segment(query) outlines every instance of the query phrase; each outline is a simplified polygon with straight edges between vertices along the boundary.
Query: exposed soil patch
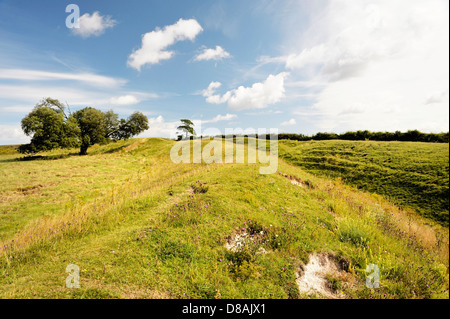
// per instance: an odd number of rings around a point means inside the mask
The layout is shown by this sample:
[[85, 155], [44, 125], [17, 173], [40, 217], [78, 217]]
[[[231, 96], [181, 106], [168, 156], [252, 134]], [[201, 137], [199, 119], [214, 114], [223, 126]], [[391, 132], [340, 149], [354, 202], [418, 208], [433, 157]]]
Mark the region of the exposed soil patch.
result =
[[313, 188], [313, 185], [308, 181], [303, 181], [299, 178], [295, 176], [290, 175], [279, 172], [278, 172], [280, 175], [290, 180], [292, 184], [300, 187], [304, 187]]
[[340, 265], [336, 261], [333, 256], [323, 253], [315, 253], [310, 255], [308, 264], [301, 267], [301, 272], [297, 276], [296, 282], [300, 292], [309, 295], [317, 295], [329, 299], [340, 299], [345, 298], [345, 294], [340, 289], [336, 289], [336, 286], [343, 287], [351, 285], [353, 280], [352, 276], [344, 271]]

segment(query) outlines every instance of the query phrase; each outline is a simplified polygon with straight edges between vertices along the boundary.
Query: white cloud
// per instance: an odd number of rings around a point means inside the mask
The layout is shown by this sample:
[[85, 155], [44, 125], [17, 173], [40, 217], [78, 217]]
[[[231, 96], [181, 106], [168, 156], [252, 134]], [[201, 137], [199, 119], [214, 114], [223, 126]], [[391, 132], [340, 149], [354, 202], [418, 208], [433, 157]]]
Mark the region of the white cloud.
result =
[[303, 34], [302, 47], [289, 54], [285, 66], [303, 79], [307, 78], [313, 83], [325, 83], [324, 87], [316, 87], [316, 95], [312, 110], [324, 115], [319, 116], [316, 124], [320, 130], [339, 131], [360, 129], [381, 130], [395, 130], [420, 129], [430, 131], [447, 131], [449, 127], [448, 97], [449, 79], [449, 58], [448, 1], [442, 0], [399, 0], [395, 1], [383, 0], [375, 2], [368, 0], [353, 1], [336, 0], [328, 1], [328, 5], [309, 19], [313, 22], [308, 31]]
[[98, 36], [104, 33], [106, 29], [111, 28], [117, 23], [109, 16], [102, 16], [96, 11], [91, 15], [88, 13], [82, 15], [79, 19], [79, 23], [80, 27], [71, 29], [74, 34], [82, 37], [83, 38], [87, 38], [91, 36]]
[[448, 89], [440, 92], [436, 92], [432, 94], [429, 95], [425, 102], [426, 105], [430, 104], [441, 103], [449, 100], [449, 91]]
[[5, 113], [27, 113], [31, 112], [34, 106], [32, 105], [10, 105], [6, 106], [0, 106], [0, 112]]
[[235, 114], [231, 114], [227, 113], [226, 115], [218, 115], [212, 119], [210, 120], [208, 120], [200, 121], [204, 124], [209, 123], [216, 123], [220, 121], [228, 121], [232, 119], [237, 118], [237, 115]]
[[116, 87], [124, 85], [127, 81], [123, 79], [104, 76], [96, 74], [90, 73], [65, 73], [45, 71], [38, 70], [20, 69], [0, 69], [0, 79], [17, 80], [40, 81], [63, 80], [70, 80], [87, 83], [87, 84], [102, 87]]
[[295, 125], [297, 124], [295, 119], [293, 118], [288, 121], [283, 122], [279, 125], [284, 126], [290, 126]]
[[147, 33], [142, 36], [142, 44], [140, 49], [134, 51], [129, 57], [127, 62], [129, 66], [140, 71], [141, 67], [147, 64], [155, 64], [163, 60], [169, 59], [174, 55], [174, 51], [165, 51], [168, 47], [179, 41], [188, 40], [186, 39], [193, 41], [198, 34], [203, 30], [200, 24], [194, 19], [185, 20], [181, 19], [178, 22], [172, 25], [166, 26], [163, 29], [157, 28], [153, 31]]
[[194, 60], [198, 61], [207, 60], [205, 61], [212, 60], [220, 60], [224, 58], [228, 58], [232, 56], [220, 46], [216, 46], [216, 48], [215, 49], [207, 48], [204, 49], [203, 52], [195, 56]]
[[228, 92], [222, 98], [220, 95], [216, 95], [214, 94], [216, 90], [217, 89], [221, 87], [223, 85], [219, 82], [211, 82], [208, 87], [208, 88], [202, 91], [202, 95], [205, 97], [207, 102], [213, 104], [220, 104], [225, 103], [228, 99], [230, 95]]
[[[0, 99], [2, 105], [0, 109], [5, 112], [14, 113], [24, 113], [28, 111], [26, 104], [28, 104], [31, 108], [43, 98], [50, 97], [57, 99], [64, 103], [66, 102], [71, 106], [92, 106], [101, 108], [109, 108], [112, 104], [118, 106], [124, 106], [136, 104], [141, 101], [159, 97], [155, 94], [142, 92], [123, 92], [126, 94], [113, 97], [110, 91], [102, 91], [88, 90], [74, 87], [62, 86], [23, 85], [19, 84], [15, 85], [0, 85], [0, 92], [2, 92]], [[128, 111], [124, 107], [120, 111], [124, 113]], [[8, 100], [15, 101], [12, 106]], [[119, 111], [119, 107], [114, 110]]]
[[68, 101], [72, 105], [94, 105], [105, 102], [109, 100], [106, 93], [101, 93], [88, 90], [84, 90], [71, 87], [59, 86], [42, 86], [20, 85], [0, 85], [0, 91], [2, 92], [1, 99], [7, 99], [23, 102], [27, 102], [33, 105], [39, 102], [42, 98], [49, 97], [55, 98], [63, 102]]
[[212, 96], [215, 92], [216, 89], [220, 88], [222, 84], [219, 82], [214, 82], [214, 81], [209, 84], [208, 88], [202, 91], [202, 95], [206, 97]]
[[284, 80], [288, 73], [283, 72], [276, 75], [269, 75], [265, 81], [263, 82], [254, 83], [251, 87], [247, 87], [241, 86], [236, 89], [228, 91], [222, 96], [214, 94], [216, 89], [221, 86], [221, 82], [211, 82], [207, 89], [202, 92], [203, 96], [205, 96], [208, 103], [219, 104], [227, 102], [230, 109], [240, 110], [249, 109], [258, 109], [265, 108], [269, 105], [279, 102], [284, 96], [285, 91], [284, 86]]
[[30, 142], [30, 138], [25, 135], [22, 130], [20, 124], [16, 124], [18, 125], [0, 125], [0, 145], [19, 144], [23, 144], [28, 143]]
[[138, 100], [134, 95], [123, 95], [125, 96], [114, 97], [110, 99], [110, 103], [114, 105], [131, 105], [136, 104], [140, 102], [139, 98]]
[[176, 132], [179, 125], [179, 121], [167, 122], [164, 119], [161, 115], [157, 117], [148, 118], [149, 125], [149, 129], [140, 134], [138, 137], [155, 137], [172, 138], [176, 138]]

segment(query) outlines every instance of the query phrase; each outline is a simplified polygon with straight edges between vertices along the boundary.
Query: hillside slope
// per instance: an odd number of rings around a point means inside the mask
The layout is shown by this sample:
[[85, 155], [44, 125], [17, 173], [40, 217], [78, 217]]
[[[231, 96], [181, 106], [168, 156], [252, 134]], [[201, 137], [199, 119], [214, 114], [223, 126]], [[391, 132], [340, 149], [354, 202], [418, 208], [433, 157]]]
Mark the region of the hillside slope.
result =
[[[317, 297], [356, 298], [448, 298], [448, 229], [437, 225], [430, 225], [416, 214], [405, 212], [379, 196], [361, 192], [340, 182], [317, 177], [281, 160], [276, 175], [259, 175], [259, 164], [173, 164], [168, 156], [174, 141], [159, 139], [133, 139], [103, 146], [94, 146], [88, 156], [66, 156], [67, 151], [57, 151], [44, 154], [48, 160], [16, 161], [18, 155], [0, 155], [0, 298], [313, 298]], [[335, 270], [323, 275], [323, 291], [303, 289], [306, 276], [319, 274], [313, 271], [314, 260], [322, 260]], [[65, 288], [66, 268], [70, 263], [80, 267], [80, 289]], [[369, 289], [365, 286], [366, 266], [376, 264], [380, 270], [380, 289]]]
[[410, 207], [423, 215], [439, 222], [443, 225], [448, 227], [449, 219], [449, 144], [405, 142], [344, 141], [314, 141], [308, 142], [280, 141], [280, 156], [289, 162], [302, 168], [312, 173], [333, 178], [340, 177], [346, 182], [364, 190], [382, 195], [405, 208]]

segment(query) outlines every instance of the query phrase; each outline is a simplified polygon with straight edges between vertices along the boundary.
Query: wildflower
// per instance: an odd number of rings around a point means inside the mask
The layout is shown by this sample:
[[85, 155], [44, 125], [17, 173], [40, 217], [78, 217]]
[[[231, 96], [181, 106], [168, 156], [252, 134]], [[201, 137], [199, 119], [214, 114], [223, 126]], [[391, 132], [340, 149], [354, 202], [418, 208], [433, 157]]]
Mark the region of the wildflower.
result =
[[282, 268], [282, 271], [285, 271], [285, 268]]
[[113, 253], [115, 253], [114, 249], [112, 252]]
[[219, 262], [222, 262], [222, 259], [219, 259]]

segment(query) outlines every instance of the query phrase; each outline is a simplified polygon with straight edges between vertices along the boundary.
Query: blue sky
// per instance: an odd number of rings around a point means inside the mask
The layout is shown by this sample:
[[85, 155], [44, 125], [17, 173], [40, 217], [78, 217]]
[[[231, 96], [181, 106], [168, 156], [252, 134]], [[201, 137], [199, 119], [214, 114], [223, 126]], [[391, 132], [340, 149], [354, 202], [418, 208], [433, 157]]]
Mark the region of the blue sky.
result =
[[[311, 134], [321, 131], [340, 132], [362, 129], [390, 131], [416, 129], [428, 132], [448, 131], [449, 82], [448, 65], [449, 30], [448, 0], [332, 0], [295, 0], [159, 1], [56, 1], [0, 0], [0, 144], [24, 143], [29, 140], [20, 130], [20, 121], [40, 99], [49, 96], [68, 103], [73, 111], [89, 105], [104, 110], [112, 109], [125, 118], [137, 109], [149, 117], [150, 129], [140, 136], [173, 137], [179, 118], [194, 119], [198, 133], [214, 128], [223, 132], [227, 128], [276, 128], [283, 132]], [[65, 10], [68, 4], [76, 4], [80, 11], [80, 28], [67, 28], [65, 19], [72, 13]]]

